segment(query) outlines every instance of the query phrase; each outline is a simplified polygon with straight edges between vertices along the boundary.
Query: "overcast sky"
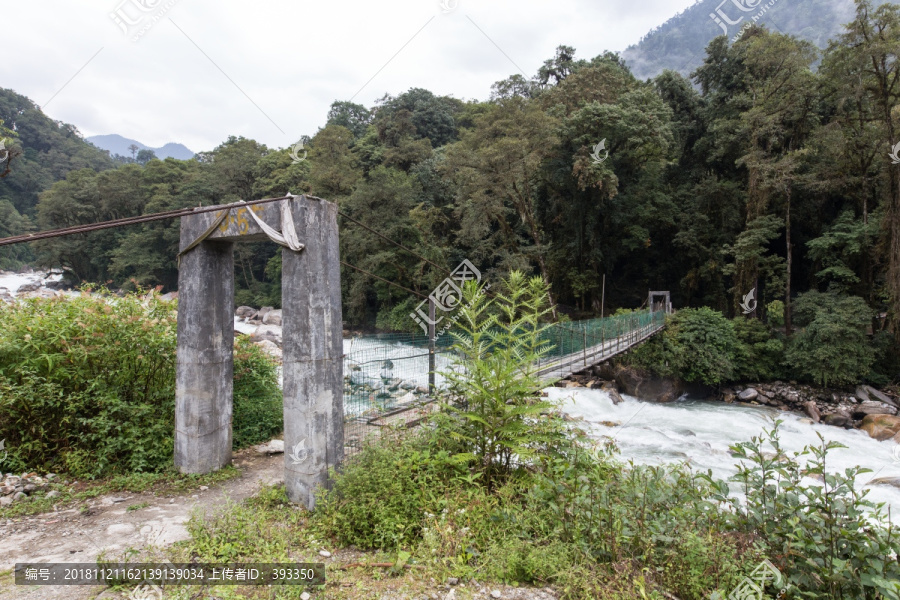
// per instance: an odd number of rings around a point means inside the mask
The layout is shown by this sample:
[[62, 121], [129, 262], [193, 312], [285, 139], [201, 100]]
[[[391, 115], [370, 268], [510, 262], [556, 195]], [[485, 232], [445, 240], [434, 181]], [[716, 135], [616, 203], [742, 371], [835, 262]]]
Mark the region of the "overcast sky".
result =
[[371, 107], [377, 98], [419, 87], [463, 99], [488, 99], [492, 83], [520, 71], [530, 78], [560, 43], [575, 46], [579, 58], [590, 58], [606, 50], [621, 51], [696, 0], [491, 0], [439, 0], [345, 1], [263, 0], [255, 3], [231, 0], [32, 0], [3, 3], [1, 20], [7, 59], [0, 61], [0, 87], [11, 88], [38, 103], [49, 117], [76, 125], [85, 136], [117, 133], [156, 148], [172, 140], [197, 151], [212, 149], [231, 135], [250, 137], [273, 147], [286, 147], [324, 126], [330, 104], [337, 99], [354, 101]]

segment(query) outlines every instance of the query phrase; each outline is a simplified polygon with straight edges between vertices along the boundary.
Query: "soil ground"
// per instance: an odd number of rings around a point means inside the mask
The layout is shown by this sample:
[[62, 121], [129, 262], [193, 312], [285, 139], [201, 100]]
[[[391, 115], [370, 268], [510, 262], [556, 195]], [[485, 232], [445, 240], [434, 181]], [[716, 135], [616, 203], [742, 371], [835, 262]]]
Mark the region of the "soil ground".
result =
[[[105, 557], [118, 558], [128, 549], [149, 546], [166, 546], [189, 537], [185, 525], [195, 509], [215, 510], [230, 501], [238, 502], [252, 496], [263, 486], [283, 482], [283, 455], [263, 456], [249, 449], [235, 454], [234, 465], [242, 472], [239, 476], [204, 490], [198, 490], [182, 495], [155, 496], [152, 492], [137, 494], [119, 493], [100, 497], [84, 502], [81, 507], [10, 519], [0, 523], [0, 600], [46, 600], [55, 599], [78, 600], [95, 598], [107, 588], [103, 586], [15, 586], [12, 572], [16, 562], [73, 562], [86, 563], [93, 562], [103, 553]], [[135, 510], [127, 509], [145, 503], [146, 507]]]

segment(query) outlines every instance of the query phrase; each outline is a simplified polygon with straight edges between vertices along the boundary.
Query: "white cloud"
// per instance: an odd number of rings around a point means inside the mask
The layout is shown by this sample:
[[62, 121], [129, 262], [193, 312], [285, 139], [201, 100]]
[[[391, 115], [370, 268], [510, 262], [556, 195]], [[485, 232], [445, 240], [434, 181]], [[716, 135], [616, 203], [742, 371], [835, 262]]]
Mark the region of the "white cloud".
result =
[[[338, 99], [351, 99], [370, 107], [378, 97], [419, 87], [465, 99], [487, 99], [491, 84], [518, 71], [510, 59], [531, 77], [560, 43], [576, 47], [578, 56], [587, 59], [608, 50], [619, 51], [695, 1], [571, 0], [500, 0], [490, 1], [459, 0], [455, 10], [442, 15], [438, 0], [311, 2], [276, 0], [255, 4], [230, 0], [180, 0], [137, 42], [128, 41], [110, 17], [123, 0], [45, 0], [4, 5], [4, 41], [16, 58], [0, 63], [1, 83], [45, 106], [45, 112], [52, 118], [75, 124], [86, 135], [117, 133], [155, 147], [176, 140], [196, 151], [211, 149], [231, 135], [250, 137], [274, 147], [284, 147], [324, 125], [330, 103]], [[161, 0], [126, 0], [152, 5]], [[84, 66], [101, 47], [102, 51]]]

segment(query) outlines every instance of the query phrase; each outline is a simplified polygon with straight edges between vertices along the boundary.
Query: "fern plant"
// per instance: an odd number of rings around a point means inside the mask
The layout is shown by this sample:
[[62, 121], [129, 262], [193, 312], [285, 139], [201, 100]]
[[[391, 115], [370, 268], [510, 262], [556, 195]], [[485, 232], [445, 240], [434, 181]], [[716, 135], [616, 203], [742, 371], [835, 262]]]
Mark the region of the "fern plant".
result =
[[481, 480], [490, 490], [499, 483], [518, 465], [530, 460], [557, 436], [551, 421], [541, 418], [553, 405], [534, 396], [541, 386], [535, 365], [551, 348], [541, 335], [545, 328], [541, 321], [549, 311], [547, 286], [540, 277], [529, 278], [514, 270], [503, 283], [501, 292], [490, 300], [476, 283], [470, 282], [464, 287], [462, 306], [458, 314], [457, 329], [451, 332], [455, 340], [453, 347], [455, 358], [453, 368], [444, 374], [450, 383], [449, 396], [453, 401], [443, 403], [446, 409], [459, 417], [459, 425], [446, 431], [464, 446], [461, 455], [468, 457], [482, 475]]

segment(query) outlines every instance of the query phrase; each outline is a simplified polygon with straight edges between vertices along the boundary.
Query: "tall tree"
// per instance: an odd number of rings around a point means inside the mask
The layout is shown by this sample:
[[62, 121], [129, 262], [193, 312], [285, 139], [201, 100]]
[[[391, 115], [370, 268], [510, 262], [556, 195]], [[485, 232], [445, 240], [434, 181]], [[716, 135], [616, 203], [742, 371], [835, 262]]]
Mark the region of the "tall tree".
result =
[[[517, 96], [495, 102], [474, 119], [474, 127], [463, 131], [459, 142], [448, 149], [445, 174], [455, 179], [459, 192], [457, 214], [461, 227], [460, 238], [477, 247], [477, 252], [504, 271], [522, 268], [532, 261], [536, 263], [545, 282], [549, 285], [552, 279], [546, 261], [548, 250], [542, 225], [537, 218], [536, 205], [541, 164], [555, 143], [557, 120], [542, 110], [537, 104]], [[551, 297], [553, 315], [556, 319], [556, 306]]]
[[900, 20], [900, 6], [886, 2], [876, 8], [870, 0], [856, 0], [856, 18], [848, 24], [846, 33], [841, 36], [839, 45], [832, 46], [829, 53], [835, 55], [834, 61], [841, 63], [848, 76], [860, 81], [873, 105], [872, 115], [881, 133], [882, 165], [884, 208], [883, 226], [887, 262], [886, 289], [889, 299], [889, 326], [900, 341], [900, 165], [889, 163], [888, 150], [899, 142], [896, 107], [900, 102]]

